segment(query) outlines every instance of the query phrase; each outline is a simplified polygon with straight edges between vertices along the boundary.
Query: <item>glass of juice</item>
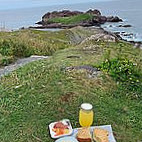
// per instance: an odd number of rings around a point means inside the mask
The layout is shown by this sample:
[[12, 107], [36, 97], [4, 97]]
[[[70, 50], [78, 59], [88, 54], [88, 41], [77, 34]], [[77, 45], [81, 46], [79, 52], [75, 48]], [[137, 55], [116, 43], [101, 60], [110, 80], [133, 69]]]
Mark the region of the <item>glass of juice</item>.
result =
[[94, 115], [93, 110], [93, 106], [91, 104], [87, 103], [83, 103], [81, 106], [79, 114], [79, 122], [82, 127], [88, 127], [92, 125], [93, 121], [93, 117]]

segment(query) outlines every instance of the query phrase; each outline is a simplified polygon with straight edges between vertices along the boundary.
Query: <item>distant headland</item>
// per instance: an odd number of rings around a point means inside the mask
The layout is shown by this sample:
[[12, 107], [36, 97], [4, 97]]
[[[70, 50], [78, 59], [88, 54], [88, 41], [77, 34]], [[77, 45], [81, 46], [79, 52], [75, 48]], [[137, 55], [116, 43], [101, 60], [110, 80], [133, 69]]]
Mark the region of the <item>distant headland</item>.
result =
[[107, 22], [122, 22], [123, 20], [117, 16], [106, 16], [102, 15], [100, 11], [96, 9], [91, 9], [85, 12], [77, 11], [64, 10], [62, 11], [57, 11], [49, 12], [44, 15], [43, 14], [42, 20], [36, 23], [37, 24], [41, 26], [31, 27], [29, 28], [70, 28], [78, 26], [88, 27], [91, 26], [98, 26]]

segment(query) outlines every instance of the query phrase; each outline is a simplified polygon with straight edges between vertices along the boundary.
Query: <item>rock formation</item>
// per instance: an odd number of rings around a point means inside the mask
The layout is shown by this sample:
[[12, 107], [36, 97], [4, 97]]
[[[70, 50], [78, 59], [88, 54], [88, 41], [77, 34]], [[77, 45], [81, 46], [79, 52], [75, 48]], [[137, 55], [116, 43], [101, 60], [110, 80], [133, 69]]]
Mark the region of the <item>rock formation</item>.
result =
[[[37, 27], [37, 28], [71, 28], [77, 26], [85, 26], [83, 27], [96, 26], [94, 25], [100, 26], [100, 25], [105, 23], [106, 22], [120, 22], [123, 20], [116, 16], [108, 16], [110, 17], [103, 16], [99, 10], [95, 9], [93, 10], [91, 9], [85, 12], [75, 11], [66, 10], [60, 11], [55, 11], [46, 13], [42, 18], [42, 21], [37, 22], [36, 24], [42, 25]], [[93, 17], [90, 19], [83, 20], [77, 23], [69, 24], [65, 24], [56, 22], [52, 22], [51, 18], [52, 19], [56, 18], [69, 17], [78, 15], [82, 15], [80, 14], [89, 14]], [[35, 28], [36, 28], [36, 27], [32, 27]]]

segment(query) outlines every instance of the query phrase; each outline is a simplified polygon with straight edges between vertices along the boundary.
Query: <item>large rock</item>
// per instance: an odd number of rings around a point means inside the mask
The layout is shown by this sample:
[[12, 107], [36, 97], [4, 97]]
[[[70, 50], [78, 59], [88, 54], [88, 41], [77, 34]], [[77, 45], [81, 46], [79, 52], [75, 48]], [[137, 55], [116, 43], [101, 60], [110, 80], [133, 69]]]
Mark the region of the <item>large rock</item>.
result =
[[142, 42], [138, 42], [133, 41], [129, 42], [133, 45], [134, 45], [135, 48], [138, 48], [142, 50]]
[[94, 24], [104, 24], [107, 20], [108, 19], [104, 16], [97, 16], [95, 17], [94, 17], [92, 21], [93, 21]]
[[[105, 23], [106, 22], [119, 22], [123, 20], [116, 16], [115, 17], [113, 16], [108, 17], [104, 16], [102, 16], [100, 11], [96, 9], [93, 10], [91, 9], [86, 12], [74, 11], [67, 10], [59, 11], [55, 11], [46, 13], [42, 18], [42, 21], [35, 23], [43, 26], [43, 28], [71, 28], [77, 26], [89, 27], [90, 26], [100, 26], [100, 25]], [[69, 17], [77, 15], [81, 15], [79, 14], [88, 14], [92, 15], [91, 18], [89, 18], [84, 20], [80, 20], [80, 22], [75, 22], [72, 24], [67, 24], [51, 22], [52, 21], [51, 19], [58, 17]], [[41, 26], [40, 28], [42, 28]]]
[[86, 76], [88, 78], [96, 78], [96, 79], [101, 75], [101, 71], [97, 68], [95, 68], [91, 66], [85, 65], [81, 65], [83, 66], [74, 66], [66, 67], [65, 70], [66, 72], [70, 73], [74, 72], [72, 73], [79, 73]]
[[99, 10], [95, 9], [93, 10], [91, 9], [89, 10], [85, 13], [89, 13], [89, 14], [101, 16], [101, 12]]
[[126, 25], [120, 25], [117, 27], [121, 27], [128, 28], [133, 26], [128, 24]]
[[110, 16], [108, 17], [107, 18], [107, 22], [121, 22], [124, 21], [117, 16]]
[[110, 42], [114, 42], [118, 41], [118, 40], [117, 36], [113, 35], [114, 34], [107, 33], [103, 32], [105, 33], [99, 33], [92, 35], [91, 36], [87, 38], [83, 41], [82, 42], [81, 44], [84, 44], [85, 42], [92, 41], [97, 41], [97, 42], [101, 41]]

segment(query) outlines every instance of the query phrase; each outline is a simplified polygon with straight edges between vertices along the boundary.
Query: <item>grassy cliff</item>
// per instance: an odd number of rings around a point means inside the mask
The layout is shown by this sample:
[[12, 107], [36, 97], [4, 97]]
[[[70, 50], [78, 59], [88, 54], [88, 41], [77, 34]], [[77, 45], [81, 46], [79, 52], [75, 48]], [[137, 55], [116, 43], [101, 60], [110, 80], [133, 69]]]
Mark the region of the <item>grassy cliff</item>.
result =
[[[21, 142], [26, 141], [33, 142], [37, 141], [50, 142], [55, 141], [50, 138], [48, 127], [48, 123], [65, 118], [70, 119], [74, 128], [79, 127], [78, 116], [79, 107], [81, 103], [86, 102], [93, 104], [95, 113], [93, 125], [98, 125], [111, 124], [113, 128], [114, 134], [118, 142], [136, 142], [141, 140], [142, 136], [142, 100], [142, 81], [140, 77], [142, 74], [142, 50], [133, 48], [133, 46], [124, 42], [115, 42], [117, 43], [90, 40], [82, 43], [74, 42], [75, 39], [82, 40], [92, 34], [92, 31], [88, 31], [81, 29], [74, 29], [55, 33], [34, 31], [23, 31], [22, 34], [29, 33], [33, 35], [26, 39], [30, 42], [37, 42], [36, 38], [48, 45], [52, 45], [51, 40], [57, 41], [57, 49], [62, 49], [53, 53], [51, 58], [46, 60], [38, 61], [29, 64], [11, 73], [11, 74], [0, 79], [0, 138], [1, 142]], [[80, 70], [66, 71], [65, 68], [72, 66], [81, 66], [86, 65], [99, 68], [101, 72], [100, 76], [96, 77], [88, 77], [88, 73], [84, 70]], [[119, 77], [130, 72], [129, 76], [130, 80], [121, 80], [120, 78], [116, 78], [119, 73]], [[21, 32], [18, 32], [9, 34], [13, 36], [21, 33]], [[49, 46], [43, 46], [45, 49], [45, 54], [49, 55], [45, 48]], [[40, 46], [33, 46], [40, 49]], [[68, 47], [64, 49], [65, 48], [62, 44]], [[117, 59], [118, 62], [113, 62]], [[5, 36], [10, 37], [7, 34]], [[114, 69], [119, 69], [119, 71]]]

